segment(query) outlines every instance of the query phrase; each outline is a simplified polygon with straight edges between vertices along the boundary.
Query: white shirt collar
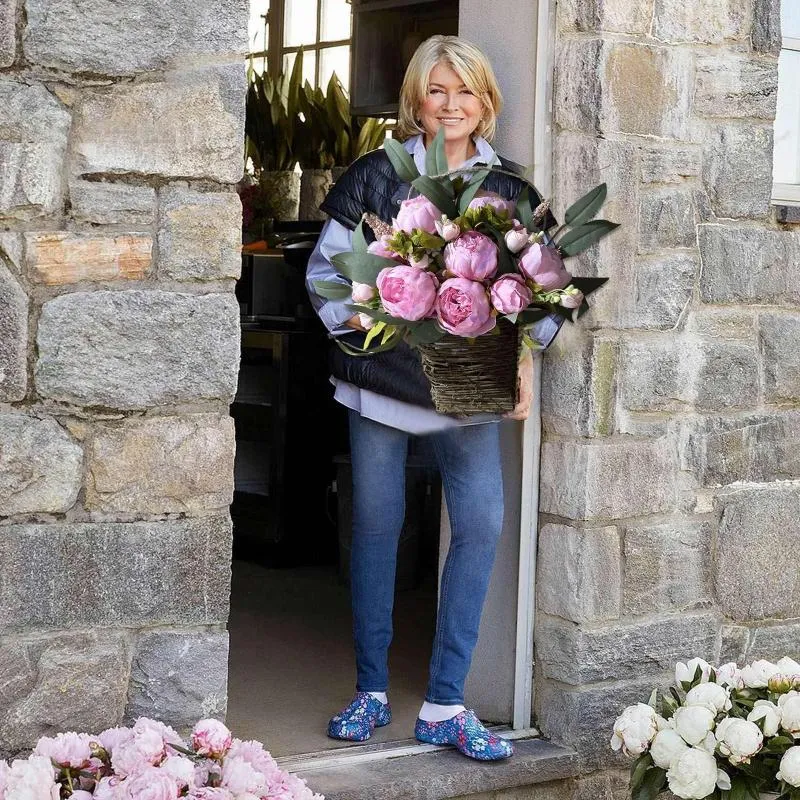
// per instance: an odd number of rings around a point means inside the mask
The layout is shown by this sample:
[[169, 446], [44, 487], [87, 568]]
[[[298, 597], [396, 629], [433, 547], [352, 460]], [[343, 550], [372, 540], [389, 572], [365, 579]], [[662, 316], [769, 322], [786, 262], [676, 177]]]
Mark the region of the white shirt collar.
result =
[[[476, 147], [476, 154], [472, 157], [464, 162], [463, 167], [469, 167], [478, 162], [486, 163], [488, 166], [499, 162], [494, 150], [488, 142], [481, 136], [475, 136], [473, 140]], [[424, 142], [424, 138], [421, 133], [408, 139], [404, 145], [407, 151], [413, 154], [415, 163], [421, 175], [426, 174], [425, 166], [426, 152]]]

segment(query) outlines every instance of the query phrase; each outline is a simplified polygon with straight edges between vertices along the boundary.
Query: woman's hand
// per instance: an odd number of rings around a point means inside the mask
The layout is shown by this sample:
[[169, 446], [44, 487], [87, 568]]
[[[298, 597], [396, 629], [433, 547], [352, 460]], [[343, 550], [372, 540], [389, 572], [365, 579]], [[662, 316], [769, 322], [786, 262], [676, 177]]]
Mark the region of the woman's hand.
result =
[[529, 347], [524, 347], [518, 363], [518, 385], [519, 399], [517, 404], [513, 410], [504, 414], [504, 418], [515, 420], [524, 420], [528, 417], [531, 405], [533, 390], [532, 382], [533, 372], [533, 359], [532, 352]]
[[346, 321], [345, 325], [355, 330], [363, 332], [367, 332], [367, 329], [361, 324], [360, 320], [360, 316], [356, 314]]

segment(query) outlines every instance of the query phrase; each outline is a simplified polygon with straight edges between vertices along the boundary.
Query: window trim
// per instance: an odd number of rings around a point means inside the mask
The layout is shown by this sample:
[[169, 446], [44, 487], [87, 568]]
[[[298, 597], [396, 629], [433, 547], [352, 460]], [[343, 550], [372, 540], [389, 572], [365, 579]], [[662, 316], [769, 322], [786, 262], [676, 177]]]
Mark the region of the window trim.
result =
[[[783, 183], [773, 182], [771, 196], [771, 205], [800, 205], [800, 182], [796, 183]], [[782, 37], [781, 51], [786, 50], [800, 52], [800, 38], [794, 37]], [[800, 161], [800, 151], [796, 156]]]

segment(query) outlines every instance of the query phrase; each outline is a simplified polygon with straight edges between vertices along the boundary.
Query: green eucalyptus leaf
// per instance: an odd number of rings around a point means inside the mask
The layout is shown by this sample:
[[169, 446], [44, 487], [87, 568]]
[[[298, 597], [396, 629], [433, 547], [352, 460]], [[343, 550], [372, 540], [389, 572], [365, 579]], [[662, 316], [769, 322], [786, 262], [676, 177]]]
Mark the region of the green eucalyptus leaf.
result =
[[448, 166], [444, 146], [444, 140], [445, 132], [444, 125], [440, 125], [439, 130], [430, 145], [426, 151], [426, 171], [429, 176], [442, 175], [448, 173]]
[[607, 195], [607, 186], [605, 182], [598, 186], [579, 199], [566, 210], [564, 218], [566, 223], [572, 226], [576, 226], [591, 219], [604, 203]]
[[[440, 182], [427, 176], [420, 176], [411, 181], [412, 185], [423, 195], [431, 201], [439, 210], [442, 214], [446, 214], [449, 218], [454, 218], [458, 216], [458, 211], [453, 198], [449, 193], [446, 187]], [[448, 185], [452, 188], [452, 184], [447, 180]]]
[[425, 344], [431, 344], [437, 342], [446, 335], [446, 332], [440, 328], [434, 320], [425, 320], [411, 330], [406, 337], [407, 343], [413, 347]]
[[525, 185], [518, 196], [516, 206], [516, 216], [527, 230], [532, 231], [534, 226], [533, 215], [533, 211], [530, 200], [530, 189], [528, 185]]
[[474, 198], [484, 181], [491, 171], [489, 168], [477, 171], [465, 186], [458, 200], [458, 208], [459, 214], [465, 213], [470, 203]]
[[319, 280], [313, 282], [316, 293], [325, 298], [331, 300], [339, 300], [349, 298], [352, 293], [352, 288], [349, 284], [336, 281], [329, 281]]
[[368, 249], [368, 244], [365, 237], [364, 228], [365, 221], [362, 217], [352, 234], [352, 239], [353, 251], [359, 253], [366, 253]]
[[424, 323], [420, 322], [410, 321], [395, 317], [379, 310], [356, 305], [347, 305], [346, 307], [352, 310], [356, 313], [363, 313], [376, 320], [401, 327], [414, 328]]
[[386, 323], [382, 321], [378, 321], [368, 330], [362, 349], [367, 350], [370, 344], [381, 332], [386, 327]]
[[522, 325], [527, 325], [532, 324], [545, 318], [550, 315], [546, 310], [539, 308], [529, 308], [519, 312], [517, 319], [517, 324]]
[[618, 227], [618, 224], [605, 220], [594, 220], [571, 230], [560, 238], [557, 243], [558, 248], [567, 256], [573, 256], [583, 251]]
[[397, 174], [404, 182], [411, 183], [420, 175], [412, 157], [405, 148], [402, 143], [394, 139], [386, 139], [384, 146], [388, 157]]
[[364, 357], [389, 350], [396, 346], [399, 342], [399, 337], [394, 337], [385, 344], [379, 345], [367, 351], [354, 347], [342, 341], [338, 337], [333, 340], [346, 354], [358, 357]]
[[385, 268], [398, 265], [395, 260], [384, 258], [368, 252], [359, 253], [353, 252], [345, 252], [332, 256], [331, 261], [341, 274], [346, 276], [352, 281], [374, 285], [380, 271]]
[[598, 289], [608, 281], [608, 277], [574, 277], [571, 281], [571, 285], [580, 290], [586, 297]]
[[635, 792], [641, 784], [647, 771], [653, 764], [652, 758], [649, 753], [643, 753], [632, 763], [630, 778], [630, 791]]

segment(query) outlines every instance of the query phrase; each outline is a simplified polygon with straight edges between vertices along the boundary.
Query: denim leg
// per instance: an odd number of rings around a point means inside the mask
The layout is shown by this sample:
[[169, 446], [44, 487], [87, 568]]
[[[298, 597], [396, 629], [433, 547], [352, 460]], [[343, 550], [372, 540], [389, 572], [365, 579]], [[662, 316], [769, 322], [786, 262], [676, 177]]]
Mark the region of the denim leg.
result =
[[441, 577], [437, 621], [426, 701], [450, 706], [463, 703], [465, 682], [478, 634], [481, 614], [495, 557], [496, 547], [502, 527], [504, 507], [499, 431], [499, 422], [449, 429], [432, 435], [441, 473], [451, 526], [451, 541]]
[[388, 686], [388, 650], [392, 637], [392, 618], [398, 541], [403, 527], [405, 511], [405, 467], [409, 434], [368, 419], [351, 410], [349, 415], [353, 482], [353, 523], [350, 567], [353, 625], [357, 670], [357, 690], [362, 691], [386, 691]]

